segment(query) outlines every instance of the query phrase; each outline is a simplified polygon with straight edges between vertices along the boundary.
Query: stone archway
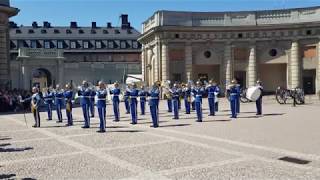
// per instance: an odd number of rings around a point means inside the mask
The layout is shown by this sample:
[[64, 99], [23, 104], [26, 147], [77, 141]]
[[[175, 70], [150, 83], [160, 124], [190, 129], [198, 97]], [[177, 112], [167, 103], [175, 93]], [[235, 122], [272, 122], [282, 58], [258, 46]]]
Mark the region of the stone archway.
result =
[[52, 84], [52, 76], [50, 72], [50, 71], [44, 68], [39, 68], [32, 71], [32, 86], [37, 86], [41, 89], [46, 87], [50, 87]]

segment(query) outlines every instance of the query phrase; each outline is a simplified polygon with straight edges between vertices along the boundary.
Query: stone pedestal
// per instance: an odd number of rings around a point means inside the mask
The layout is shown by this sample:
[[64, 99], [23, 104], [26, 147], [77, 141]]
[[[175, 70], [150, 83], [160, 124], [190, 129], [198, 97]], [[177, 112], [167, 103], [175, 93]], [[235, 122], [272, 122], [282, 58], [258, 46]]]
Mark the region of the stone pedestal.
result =
[[247, 72], [248, 76], [248, 87], [250, 87], [255, 86], [256, 82], [256, 76], [257, 72], [256, 71], [256, 49], [255, 45], [251, 45], [250, 48], [249, 59], [248, 64], [248, 68]]
[[143, 81], [145, 82], [145, 78], [146, 80], [145, 75], [145, 55], [146, 55], [144, 46], [142, 46], [141, 57], [141, 66], [142, 80]]

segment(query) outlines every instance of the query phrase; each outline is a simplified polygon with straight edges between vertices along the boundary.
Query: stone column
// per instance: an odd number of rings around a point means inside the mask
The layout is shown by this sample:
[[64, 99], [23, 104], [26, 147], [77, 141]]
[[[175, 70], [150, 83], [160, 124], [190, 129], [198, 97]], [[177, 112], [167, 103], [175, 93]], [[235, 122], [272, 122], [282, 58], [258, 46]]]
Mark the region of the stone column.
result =
[[147, 49], [147, 57], [146, 62], [148, 66], [148, 68], [146, 68], [146, 79], [149, 86], [152, 85], [153, 81], [152, 83], [152, 70], [154, 67], [152, 65], [152, 55], [153, 53], [151, 48], [149, 46]]
[[161, 67], [160, 60], [160, 43], [161, 42], [157, 41], [154, 48], [154, 53], [155, 59], [154, 57], [155, 62], [154, 65], [155, 63], [154, 76], [154, 81], [158, 81], [160, 77], [160, 65]]
[[186, 77], [186, 81], [192, 80], [192, 62], [193, 64], [192, 59], [192, 44], [188, 42], [187, 41], [185, 48], [185, 67]]
[[290, 73], [291, 79], [291, 84], [290, 88], [294, 88], [300, 86], [300, 71], [299, 54], [299, 49], [298, 40], [297, 42], [296, 40], [292, 42], [291, 51], [291, 56], [290, 63], [291, 75]]
[[250, 48], [249, 58], [248, 65], [247, 74], [248, 72], [248, 87], [251, 87], [255, 85], [256, 83], [257, 72], [256, 71], [256, 49], [255, 45], [251, 45]]
[[320, 93], [320, 42], [319, 40], [317, 47], [318, 45], [317, 50], [317, 64], [316, 79], [317, 79], [316, 82], [316, 93]]
[[224, 70], [225, 80], [223, 86], [225, 86], [225, 87], [231, 83], [232, 77], [232, 46], [230, 42], [228, 42], [225, 44], [224, 55]]
[[142, 46], [141, 57], [141, 67], [142, 81], [145, 81], [146, 77], [145, 79], [145, 57], [146, 53], [145, 52], [145, 48], [146, 47]]
[[161, 45], [161, 57], [162, 75], [161, 80], [164, 81], [169, 80], [169, 65], [168, 67], [169, 62], [168, 51], [168, 46], [167, 42], [162, 42]]

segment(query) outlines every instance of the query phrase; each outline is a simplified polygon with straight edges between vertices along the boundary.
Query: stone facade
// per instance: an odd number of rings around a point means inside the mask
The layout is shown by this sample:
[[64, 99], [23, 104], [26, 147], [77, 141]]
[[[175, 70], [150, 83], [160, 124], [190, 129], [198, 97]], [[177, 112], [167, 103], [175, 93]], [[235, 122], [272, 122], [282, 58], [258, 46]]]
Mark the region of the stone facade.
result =
[[11, 17], [16, 15], [19, 11], [17, 8], [10, 7], [10, 5], [9, 0], [0, 0], [0, 88], [3, 88], [9, 85], [9, 81], [10, 77], [9, 75], [10, 71], [9, 64], [9, 44], [8, 25], [8, 19]]
[[11, 59], [10, 63], [11, 75], [11, 88], [29, 89], [37, 82], [39, 74], [45, 75], [45, 86], [54, 86], [57, 84], [65, 84], [71, 82], [75, 85], [79, 85], [84, 79], [94, 84], [103, 79], [106, 83], [112, 83], [116, 81], [122, 82], [125, 74], [141, 74], [141, 45], [137, 40], [140, 34], [136, 29], [132, 28], [127, 20], [127, 15], [121, 15], [122, 21], [121, 27], [112, 27], [111, 23], [106, 26], [97, 26], [95, 22], [92, 22], [92, 26], [82, 27], [78, 26], [76, 22], [71, 22], [69, 27], [55, 27], [45, 21], [41, 27], [35, 21], [32, 26], [28, 26], [18, 27], [15, 23], [11, 22], [10, 35], [10, 53]]
[[[307, 93], [314, 93], [320, 90], [319, 54], [320, 20], [320, 7], [305, 8], [260, 11], [230, 12], [214, 12], [210, 13], [192, 12], [158, 11], [143, 23], [142, 36], [138, 39], [143, 45], [143, 52], [152, 52], [152, 54], [142, 53], [143, 66], [145, 79], [150, 85], [157, 80], [164, 81], [169, 79], [175, 81], [182, 81], [202, 79], [207, 80], [212, 78], [224, 88], [235, 77], [243, 87], [255, 86], [256, 80], [260, 79], [263, 83], [266, 91], [273, 92], [279, 85], [288, 88], [303, 87]], [[171, 50], [184, 52], [183, 60], [177, 59], [177, 55], [172, 55]], [[159, 54], [159, 45], [161, 50]]]

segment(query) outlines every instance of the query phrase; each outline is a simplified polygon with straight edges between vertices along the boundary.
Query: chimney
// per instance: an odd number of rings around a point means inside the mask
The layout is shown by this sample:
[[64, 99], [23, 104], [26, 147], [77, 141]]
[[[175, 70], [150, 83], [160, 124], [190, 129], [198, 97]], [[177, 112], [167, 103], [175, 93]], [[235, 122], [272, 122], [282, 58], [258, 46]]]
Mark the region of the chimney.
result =
[[38, 28], [38, 25], [36, 21], [35, 20], [32, 24], [33, 29], [34, 28]]
[[129, 22], [128, 21], [128, 15], [126, 14], [122, 14], [121, 17], [122, 25], [121, 23], [121, 28], [124, 29], [131, 27], [130, 26]]
[[9, 22], [9, 27], [12, 28], [17, 28], [18, 27], [16, 23], [12, 21]]
[[70, 22], [70, 28], [77, 28], [78, 26], [77, 27], [77, 22]]
[[107, 24], [107, 28], [112, 28], [112, 26], [111, 22], [108, 22]]
[[97, 28], [96, 23], [97, 22], [92, 22], [92, 28]]
[[49, 22], [45, 21], [43, 23], [43, 27], [46, 28], [50, 28], [51, 26]]

